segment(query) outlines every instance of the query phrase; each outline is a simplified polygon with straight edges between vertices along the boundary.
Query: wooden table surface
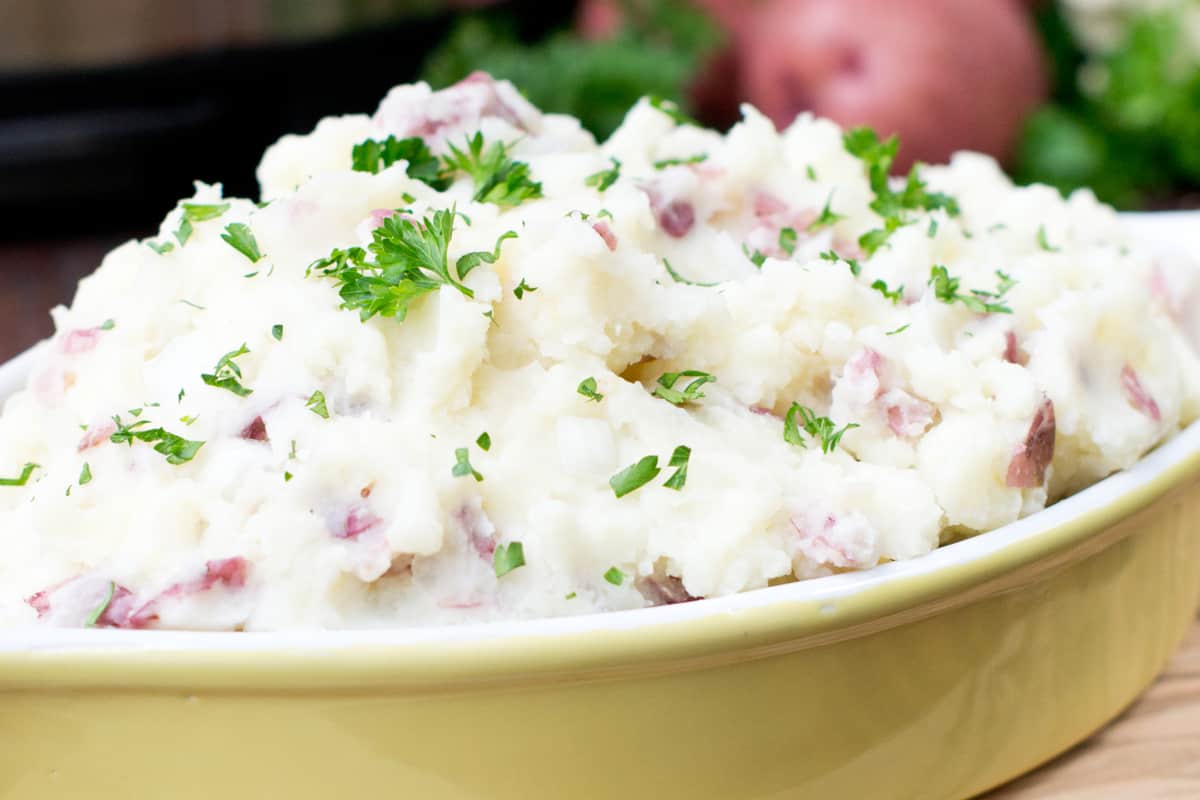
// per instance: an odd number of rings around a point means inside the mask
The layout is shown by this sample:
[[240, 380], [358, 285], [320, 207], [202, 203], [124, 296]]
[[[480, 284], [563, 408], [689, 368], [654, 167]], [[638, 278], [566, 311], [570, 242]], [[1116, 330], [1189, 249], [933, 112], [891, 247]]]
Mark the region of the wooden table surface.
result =
[[[1040, 769], [987, 796], [986, 800], [1154, 800], [1161, 798], [1200, 798], [1200, 621], [1192, 629], [1182, 647], [1150, 690], [1116, 721], [1079, 746]], [[109, 238], [51, 246], [0, 244], [0, 363], [53, 332], [47, 311], [56, 304], [70, 302], [78, 279], [95, 269], [104, 253], [126, 237]]]

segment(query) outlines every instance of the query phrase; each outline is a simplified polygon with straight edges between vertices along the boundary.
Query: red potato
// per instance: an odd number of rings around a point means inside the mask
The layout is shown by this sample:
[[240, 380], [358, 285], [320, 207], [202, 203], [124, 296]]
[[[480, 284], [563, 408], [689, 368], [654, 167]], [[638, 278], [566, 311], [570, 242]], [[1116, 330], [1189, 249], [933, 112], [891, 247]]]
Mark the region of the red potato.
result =
[[903, 144], [896, 167], [902, 171], [914, 161], [943, 162], [956, 150], [973, 149], [1004, 159], [1011, 154], [1025, 117], [1046, 98], [1046, 79], [1040, 46], [1023, 5], [1009, 0], [773, 0], [760, 6], [736, 37], [743, 96], [783, 127], [801, 111], [810, 110], [847, 126], [870, 125], [883, 135], [899, 134]]

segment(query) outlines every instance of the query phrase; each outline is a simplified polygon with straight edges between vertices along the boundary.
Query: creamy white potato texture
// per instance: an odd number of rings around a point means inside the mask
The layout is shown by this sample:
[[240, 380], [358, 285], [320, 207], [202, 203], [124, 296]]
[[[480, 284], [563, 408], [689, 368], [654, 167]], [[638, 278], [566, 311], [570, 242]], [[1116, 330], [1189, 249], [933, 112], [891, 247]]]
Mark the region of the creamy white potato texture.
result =
[[4, 624], [247, 630], [417, 625], [573, 614], [693, 600], [924, 555], [944, 541], [1006, 524], [1135, 461], [1200, 411], [1194, 275], [1133, 249], [1116, 215], [1084, 191], [1065, 201], [1047, 187], [1014, 188], [991, 160], [974, 154], [889, 181], [890, 145], [805, 115], [782, 134], [752, 108], [726, 136], [690, 125], [669, 105], [643, 100], [609, 142], [599, 145], [571, 118], [539, 113], [509, 85], [478, 74], [442, 92], [418, 84], [394, 89], [374, 115], [325, 119], [310, 135], [286, 137], [268, 151], [259, 170], [264, 204], [224, 197], [207, 185], [168, 215], [157, 238], [123, 244], [80, 287], [72, 307], [54, 310], [58, 334], [39, 348], [29, 388], [8, 400], [0, 421], [0, 474], [18, 484], [0, 487], [0, 617]]

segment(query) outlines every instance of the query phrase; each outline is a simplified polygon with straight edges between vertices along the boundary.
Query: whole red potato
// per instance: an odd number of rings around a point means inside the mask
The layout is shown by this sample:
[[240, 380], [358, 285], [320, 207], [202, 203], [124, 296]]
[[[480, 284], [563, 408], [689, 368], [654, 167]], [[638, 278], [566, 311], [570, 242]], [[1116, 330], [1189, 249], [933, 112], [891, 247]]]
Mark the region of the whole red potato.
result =
[[800, 111], [809, 110], [847, 126], [870, 125], [882, 135], [900, 134], [902, 146], [896, 169], [904, 170], [912, 161], [943, 162], [956, 150], [973, 149], [1005, 160], [1012, 152], [1026, 116], [1044, 101], [1047, 87], [1041, 47], [1024, 4], [1010, 0], [770, 0], [759, 5], [736, 37], [742, 95], [781, 126], [789, 124]]

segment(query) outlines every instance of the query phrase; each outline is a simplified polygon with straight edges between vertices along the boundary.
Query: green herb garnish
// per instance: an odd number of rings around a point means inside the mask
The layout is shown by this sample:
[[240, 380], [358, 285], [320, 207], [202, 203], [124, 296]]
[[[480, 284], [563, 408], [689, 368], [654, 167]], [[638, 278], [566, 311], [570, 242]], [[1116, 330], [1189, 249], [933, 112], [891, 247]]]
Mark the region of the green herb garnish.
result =
[[34, 463], [25, 463], [20, 474], [17, 478], [0, 478], [0, 486], [18, 487], [22, 487], [26, 485], [33, 472], [41, 466]]
[[609, 483], [618, 499], [640, 488], [651, 481], [659, 475], [661, 470], [658, 466], [658, 456], [651, 455], [643, 458], [634, 464], [622, 470], [611, 477]]
[[174, 250], [175, 245], [170, 242], [158, 243], [148, 240], [144, 243], [159, 255], [164, 255]]
[[975, 313], [1013, 313], [1011, 308], [1001, 302], [1004, 297], [1017, 283], [1004, 272], [997, 270], [998, 285], [996, 291], [973, 290], [968, 294], [959, 293], [960, 279], [950, 275], [944, 266], [935, 265], [931, 269], [930, 278], [927, 284], [934, 288], [935, 297], [942, 302], [949, 304], [960, 302], [971, 311]]
[[154, 450], [165, 456], [169, 464], [178, 465], [191, 461], [204, 444], [204, 442], [187, 440], [177, 435], [170, 433], [162, 428], [142, 428], [150, 423], [145, 420], [139, 420], [128, 426], [124, 425], [118, 415], [113, 420], [117, 429], [110, 437], [110, 441], [115, 444], [128, 444], [132, 447], [134, 440], [154, 445]]
[[306, 402], [306, 408], [324, 419], [329, 419], [330, 415], [327, 409], [326, 399], [322, 391], [316, 389]]
[[221, 236], [223, 240], [246, 257], [253, 263], [262, 258], [255, 237], [249, 226], [243, 223], [232, 223], [226, 226], [225, 231]]
[[1050, 245], [1044, 225], [1038, 227], [1037, 238], [1037, 242], [1040, 249], [1047, 252], [1059, 252], [1061, 248]]
[[[697, 401], [706, 396], [698, 390], [705, 384], [716, 381], [716, 376], [705, 372], [696, 370], [687, 370], [679, 372], [666, 373], [659, 377], [658, 386], [654, 387], [653, 395], [678, 406]], [[673, 387], [681, 377], [693, 379], [681, 390], [677, 390]]]
[[585, 178], [585, 185], [591, 188], [595, 188], [600, 193], [604, 192], [619, 180], [622, 164], [618, 159], [610, 157], [612, 168], [593, 173]]
[[903, 332], [909, 328], [912, 324], [905, 324], [891, 331], [886, 332], [885, 335], [888, 336], [896, 335]]
[[795, 229], [788, 227], [784, 227], [779, 231], [778, 244], [780, 249], [789, 257], [793, 255], [797, 245], [798, 235]]
[[490, 450], [491, 444], [491, 437], [487, 432], [483, 432], [476, 440], [476, 444], [485, 452]]
[[440, 163], [420, 136], [400, 139], [390, 135], [384, 140], [367, 139], [352, 149], [352, 168], [356, 171], [362, 171], [375, 174], [399, 161], [407, 162], [406, 175], [425, 184], [438, 191], [444, 191], [452, 183], [444, 173]]
[[456, 462], [451, 471], [453, 476], [457, 477], [472, 476], [478, 482], [483, 482], [483, 476], [471, 466], [469, 459], [469, 452], [468, 448], [457, 448], [455, 451]]
[[597, 380], [593, 377], [588, 377], [581, 382], [577, 388], [577, 393], [594, 402], [600, 402], [605, 396], [597, 391]]
[[604, 579], [611, 584], [615, 586], [621, 586], [627, 576], [621, 570], [614, 566], [604, 573]]
[[784, 426], [784, 438], [787, 443], [807, 448], [807, 444], [801, 434], [802, 430], [821, 442], [822, 452], [829, 454], [835, 449], [846, 432], [860, 426], [854, 423], [848, 424], [838, 431], [834, 422], [827, 417], [818, 417], [813, 410], [794, 402], [786, 414]]
[[523, 299], [525, 293], [537, 292], [537, 287], [534, 287], [527, 284], [523, 277], [516, 288], [513, 289], [514, 296], [519, 300]]
[[180, 226], [174, 234], [181, 247], [185, 245], [193, 231], [192, 223], [210, 220], [222, 216], [230, 207], [229, 203], [211, 204], [203, 204], [183, 203], [181, 206], [183, 214]]
[[496, 547], [493, 557], [494, 575], [499, 578], [526, 564], [523, 549], [523, 544], [517, 540], [506, 545], [501, 544]]
[[693, 281], [684, 277], [674, 270], [668, 260], [664, 257], [663, 263], [671, 278], [676, 282], [699, 287], [714, 287], [719, 285], [719, 283], [710, 283]]
[[647, 97], [648, 103], [654, 108], [669, 117], [679, 126], [688, 125], [700, 127], [700, 124], [681, 110], [679, 105], [673, 101], [654, 95]]
[[903, 297], [904, 290], [904, 286], [900, 285], [897, 289], [891, 290], [886, 282], [881, 279], [877, 279], [871, 284], [871, 288], [877, 291], [894, 304], [898, 304]]
[[831, 226], [845, 218], [844, 216], [833, 212], [831, 206], [833, 196], [833, 192], [831, 191], [820, 214], [806, 229], [810, 232], [815, 232]]
[[833, 250], [829, 250], [821, 253], [819, 257], [823, 260], [833, 263], [844, 261], [848, 266], [852, 274], [857, 277], [861, 274], [862, 268], [860, 263], [855, 259], [845, 259]]
[[669, 477], [664, 486], [677, 491], [682, 489], [686, 483], [688, 467], [691, 451], [689, 447], [681, 445], [676, 447], [669, 462], [669, 467], [676, 468], [676, 472]]
[[98, 606], [92, 610], [84, 622], [84, 627], [89, 628], [94, 627], [111, 603], [115, 593], [115, 582], [109, 580], [107, 593]]
[[282, 341], [283, 336], [284, 332], [284, 326], [281, 324], [277, 324], [272, 327], [272, 334], [273, 338], [277, 341]]
[[206, 385], [227, 390], [240, 397], [247, 397], [254, 391], [241, 384], [242, 374], [241, 369], [233, 360], [249, 353], [248, 347], [244, 344], [238, 349], [227, 353], [220, 358], [215, 366], [212, 374], [202, 374], [201, 378]]
[[529, 164], [509, 159], [506, 144], [496, 141], [485, 148], [482, 133], [478, 132], [467, 141], [465, 151], [449, 144], [450, 155], [443, 157], [446, 169], [464, 172], [471, 178], [475, 187], [474, 201], [492, 203], [501, 207], [514, 207], [528, 200], [542, 197], [542, 185], [530, 179]]
[[696, 164], [705, 162], [708, 158], [708, 154], [697, 154], [689, 157], [661, 159], [653, 162], [653, 168], [660, 171], [673, 166], [680, 166]]
[[93, 477], [89, 464], [85, 462], [82, 467], [78, 482], [80, 486], [86, 485], [92, 481]]

